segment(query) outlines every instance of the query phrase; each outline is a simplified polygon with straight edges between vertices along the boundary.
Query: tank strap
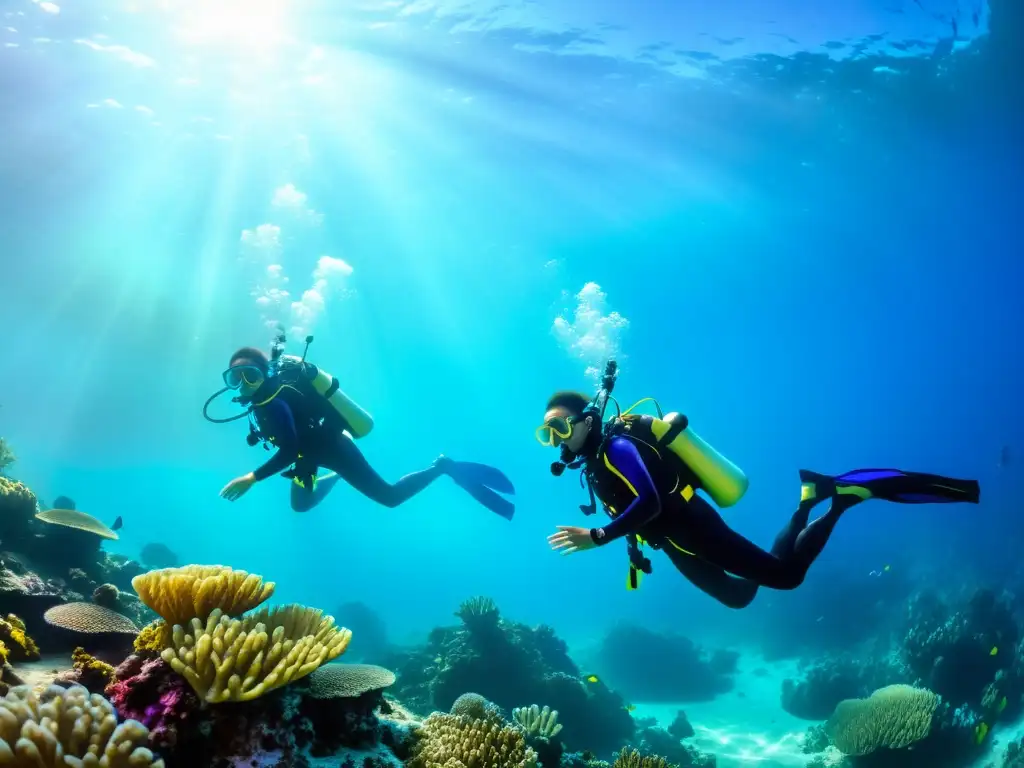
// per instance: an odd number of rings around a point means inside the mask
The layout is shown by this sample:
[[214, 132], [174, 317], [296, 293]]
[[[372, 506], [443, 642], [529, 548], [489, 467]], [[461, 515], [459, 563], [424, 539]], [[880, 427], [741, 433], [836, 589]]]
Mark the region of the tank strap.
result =
[[663, 418], [663, 411], [657, 399], [653, 397], [645, 397], [636, 402], [620, 414], [620, 418], [629, 415], [637, 408], [643, 404], [649, 402], [653, 402], [659, 418]]
[[340, 387], [340, 383], [337, 377], [332, 376], [332, 380], [330, 385], [324, 393], [323, 397], [327, 399], [331, 398], [335, 392], [337, 392]]
[[685, 419], [678, 419], [671, 424], [669, 430], [656, 442], [660, 446], [667, 446], [670, 444], [687, 428], [688, 424]]

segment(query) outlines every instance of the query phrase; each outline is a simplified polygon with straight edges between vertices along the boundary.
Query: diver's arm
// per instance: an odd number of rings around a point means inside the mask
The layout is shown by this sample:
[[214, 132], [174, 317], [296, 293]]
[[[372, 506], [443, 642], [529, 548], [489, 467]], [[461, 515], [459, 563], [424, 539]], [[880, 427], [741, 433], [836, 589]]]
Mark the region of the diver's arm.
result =
[[597, 545], [603, 545], [629, 534], [636, 532], [660, 514], [661, 510], [661, 501], [654, 483], [635, 446], [627, 439], [619, 437], [611, 440], [606, 452], [607, 459], [632, 486], [636, 493], [636, 497], [624, 511], [602, 528], [590, 529], [591, 538]]
[[252, 473], [255, 481], [261, 481], [286, 469], [294, 463], [298, 457], [298, 435], [291, 410], [287, 404], [278, 397], [263, 407], [264, 411], [261, 415], [265, 427], [263, 431], [273, 436], [278, 450], [269, 460]]

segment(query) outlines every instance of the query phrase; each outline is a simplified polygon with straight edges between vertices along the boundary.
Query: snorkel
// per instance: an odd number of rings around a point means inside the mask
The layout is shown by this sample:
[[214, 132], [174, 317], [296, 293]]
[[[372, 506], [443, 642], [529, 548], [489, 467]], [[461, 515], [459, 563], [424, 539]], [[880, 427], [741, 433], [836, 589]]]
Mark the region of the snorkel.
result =
[[[588, 417], [593, 417], [593, 422], [598, 429], [602, 428], [605, 412], [616, 382], [618, 371], [617, 362], [613, 359], [607, 362], [601, 381], [601, 387], [589, 404], [583, 409], [577, 421], [581, 421]], [[553, 463], [550, 468], [553, 475], [557, 477], [562, 475], [567, 468], [575, 469], [582, 465], [583, 461], [564, 441], [561, 445], [561, 455], [560, 460]]]

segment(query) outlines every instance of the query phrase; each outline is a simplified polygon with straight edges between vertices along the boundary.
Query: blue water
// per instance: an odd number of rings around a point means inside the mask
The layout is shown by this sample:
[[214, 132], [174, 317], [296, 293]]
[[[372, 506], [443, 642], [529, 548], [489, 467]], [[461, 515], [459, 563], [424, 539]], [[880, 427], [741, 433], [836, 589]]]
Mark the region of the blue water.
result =
[[[830, 621], [841, 589], [888, 565], [903, 578], [1002, 579], [1018, 565], [1017, 464], [997, 468], [1002, 447], [1023, 451], [1019, 206], [1024, 196], [1020, 102], [1005, 41], [1019, 21], [1006, 7], [867, 0], [847, 6], [795, 2], [364, 2], [356, 4], [259, 2], [57, 3], [0, 2], [0, 325], [0, 433], [19, 454], [9, 471], [47, 500], [64, 493], [102, 520], [125, 519], [113, 551], [135, 556], [147, 542], [163, 542], [185, 561], [247, 568], [279, 583], [276, 598], [325, 608], [358, 599], [378, 609], [397, 639], [419, 639], [473, 594], [491, 595], [511, 618], [553, 624], [575, 647], [593, 642], [611, 622], [626, 619], [742, 647], [797, 615]], [[586, 371], [614, 353], [623, 366], [617, 393], [624, 402], [655, 395], [746, 471], [751, 489], [727, 520], [766, 546], [797, 502], [797, 468], [839, 472], [861, 466], [894, 466], [980, 479], [984, 498], [979, 508], [867, 505], [848, 516], [801, 592], [763, 593], [748, 612], [729, 612], [692, 588], [655, 555], [655, 572], [635, 594], [624, 591], [625, 555], [618, 546], [565, 558], [549, 552], [545, 537], [559, 524], [591, 525], [576, 509], [586, 500], [573, 474], [556, 480], [532, 435], [553, 389], [596, 387]], [[375, 416], [376, 429], [360, 446], [387, 479], [424, 466], [440, 453], [499, 465], [518, 485], [517, 515], [511, 524], [483, 510], [445, 479], [398, 510], [381, 509], [344, 486], [312, 513], [292, 513], [285, 479], [270, 478], [234, 504], [217, 497], [222, 486], [268, 458], [245, 444], [245, 421], [215, 427], [199, 413], [236, 347], [269, 344], [268, 319], [284, 322], [297, 355], [305, 332], [316, 335], [308, 355]], [[255, 299], [271, 288], [290, 295], [262, 312]]]

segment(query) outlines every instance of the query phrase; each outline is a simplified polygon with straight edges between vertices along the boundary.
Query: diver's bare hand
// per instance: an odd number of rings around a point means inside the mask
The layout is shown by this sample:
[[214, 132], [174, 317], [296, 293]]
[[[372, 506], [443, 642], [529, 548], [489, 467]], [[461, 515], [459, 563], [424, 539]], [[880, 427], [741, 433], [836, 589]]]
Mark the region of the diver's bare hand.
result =
[[553, 551], [560, 551], [564, 555], [568, 555], [597, 547], [591, 537], [589, 529], [575, 526], [557, 526], [559, 531], [547, 537]]
[[250, 472], [231, 481], [220, 491], [220, 496], [230, 501], [236, 500], [243, 495], [255, 484], [256, 480], [254, 473]]

